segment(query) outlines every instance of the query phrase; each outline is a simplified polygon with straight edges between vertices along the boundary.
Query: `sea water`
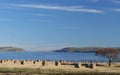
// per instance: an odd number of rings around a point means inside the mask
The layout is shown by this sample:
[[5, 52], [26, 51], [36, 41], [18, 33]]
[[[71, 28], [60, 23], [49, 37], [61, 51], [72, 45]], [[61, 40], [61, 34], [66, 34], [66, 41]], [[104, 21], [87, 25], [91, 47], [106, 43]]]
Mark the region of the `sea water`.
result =
[[98, 56], [96, 56], [94, 52], [81, 52], [77, 53], [73, 52], [0, 52], [0, 57], [1, 61], [3, 59], [9, 59], [24, 60], [50, 60], [59, 61], [57, 60], [72, 61], [76, 62], [83, 61], [94, 61], [99, 62], [97, 61], [101, 62], [105, 62], [108, 60], [104, 57]]

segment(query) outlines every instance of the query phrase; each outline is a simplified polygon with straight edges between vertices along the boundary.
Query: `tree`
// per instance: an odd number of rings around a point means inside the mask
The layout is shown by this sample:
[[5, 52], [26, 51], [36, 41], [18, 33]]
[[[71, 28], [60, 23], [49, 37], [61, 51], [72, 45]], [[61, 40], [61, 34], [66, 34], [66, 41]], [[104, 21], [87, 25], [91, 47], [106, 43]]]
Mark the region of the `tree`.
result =
[[100, 49], [96, 51], [96, 55], [104, 56], [104, 57], [108, 58], [108, 61], [110, 67], [111, 65], [113, 61], [113, 60], [118, 58], [119, 51], [117, 49], [111, 48], [103, 48], [105, 49]]

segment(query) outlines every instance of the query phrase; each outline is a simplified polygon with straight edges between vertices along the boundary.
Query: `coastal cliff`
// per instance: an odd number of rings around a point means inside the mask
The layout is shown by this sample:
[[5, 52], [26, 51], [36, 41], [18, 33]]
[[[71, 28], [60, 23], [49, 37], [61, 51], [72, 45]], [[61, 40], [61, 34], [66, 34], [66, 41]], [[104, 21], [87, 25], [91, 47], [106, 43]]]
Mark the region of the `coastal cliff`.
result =
[[22, 52], [26, 51], [22, 48], [12, 47], [0, 47], [0, 52], [12, 52], [10, 51], [15, 52]]

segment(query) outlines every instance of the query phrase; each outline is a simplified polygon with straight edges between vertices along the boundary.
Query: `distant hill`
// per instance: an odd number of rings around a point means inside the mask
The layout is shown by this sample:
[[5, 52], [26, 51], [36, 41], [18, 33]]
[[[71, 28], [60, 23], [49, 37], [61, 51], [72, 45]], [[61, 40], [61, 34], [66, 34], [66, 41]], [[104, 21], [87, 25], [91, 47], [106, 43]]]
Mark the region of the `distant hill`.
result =
[[[94, 52], [99, 49], [104, 49], [104, 47], [83, 47], [79, 48], [73, 47], [68, 47], [58, 50], [54, 50], [54, 52]], [[114, 48], [120, 50], [120, 48], [118, 47], [116, 47]]]
[[8, 52], [12, 51], [15, 52], [21, 52], [25, 51], [25, 50], [21, 48], [11, 47], [0, 47], [0, 52]]

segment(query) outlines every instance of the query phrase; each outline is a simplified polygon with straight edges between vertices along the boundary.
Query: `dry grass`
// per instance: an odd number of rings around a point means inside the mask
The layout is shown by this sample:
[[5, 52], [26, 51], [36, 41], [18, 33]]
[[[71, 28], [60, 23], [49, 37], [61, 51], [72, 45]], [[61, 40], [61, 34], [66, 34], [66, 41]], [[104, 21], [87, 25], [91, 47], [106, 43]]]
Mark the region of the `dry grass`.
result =
[[47, 69], [35, 68], [37, 69], [29, 68], [0, 68], [0, 75], [2, 74], [3, 75], [120, 75], [120, 73], [114, 73], [100, 72], [96, 70], [92, 71], [86, 71], [88, 70], [84, 71], [74, 71], [66, 70], [68, 71], [61, 69]]
[[81, 68], [75, 67], [76, 62], [74, 65], [74, 63], [70, 64], [72, 63], [68, 63], [63, 65], [56, 66], [52, 64], [54, 63], [50, 62], [48, 65], [42, 66], [42, 63], [41, 62], [37, 62], [34, 64], [30, 62], [26, 62], [24, 65], [18, 64], [20, 63], [15, 63], [14, 65], [14, 63], [10, 61], [10, 62], [1, 63], [0, 66], [0, 75], [5, 75], [3, 74], [8, 75], [120, 75], [120, 70], [119, 63], [116, 64], [117, 66], [118, 67], [114, 66], [108, 67], [106, 63], [104, 63], [98, 64], [100, 65], [93, 69], [91, 68], [86, 68], [85, 65], [81, 65], [80, 67]]

